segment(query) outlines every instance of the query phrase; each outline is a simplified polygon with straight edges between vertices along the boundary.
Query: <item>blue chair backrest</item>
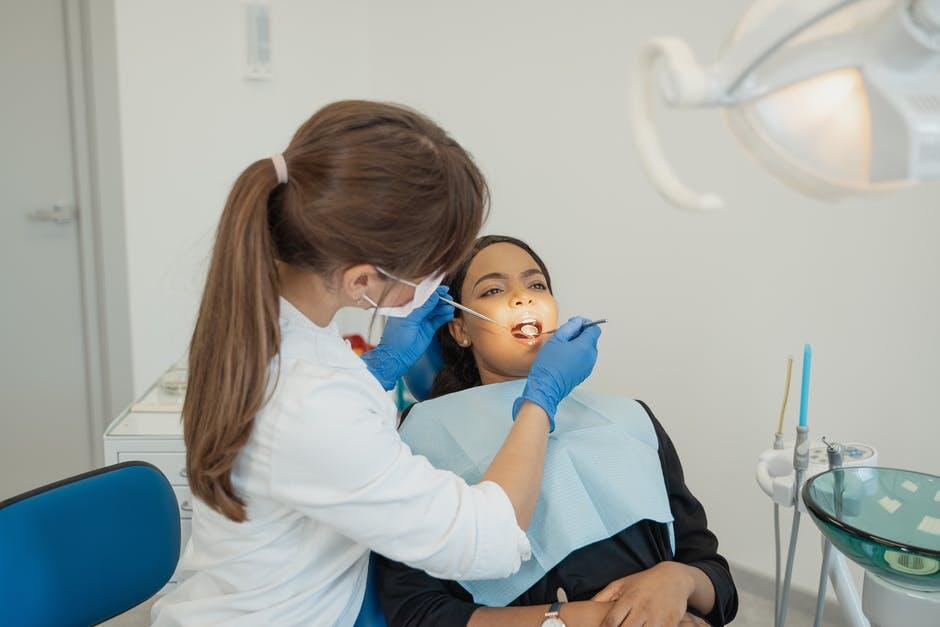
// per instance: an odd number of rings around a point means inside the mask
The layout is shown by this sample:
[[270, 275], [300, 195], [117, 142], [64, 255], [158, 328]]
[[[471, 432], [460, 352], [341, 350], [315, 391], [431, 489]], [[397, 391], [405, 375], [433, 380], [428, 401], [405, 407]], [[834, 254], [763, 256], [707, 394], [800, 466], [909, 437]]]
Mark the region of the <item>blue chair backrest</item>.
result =
[[406, 385], [414, 398], [419, 401], [425, 400], [429, 397], [435, 377], [443, 365], [443, 353], [435, 336], [431, 342], [428, 348], [403, 377]]
[[365, 594], [362, 606], [354, 627], [388, 627], [380, 603], [377, 578], [378, 574], [376, 561], [377, 557], [375, 554], [371, 554], [370, 559], [367, 583]]
[[143, 602], [161, 589], [173, 574], [179, 557], [180, 526], [177, 500], [167, 479], [155, 466], [141, 462], [128, 462], [93, 471], [33, 490], [0, 503], [0, 626], [93, 625], [124, 612]]

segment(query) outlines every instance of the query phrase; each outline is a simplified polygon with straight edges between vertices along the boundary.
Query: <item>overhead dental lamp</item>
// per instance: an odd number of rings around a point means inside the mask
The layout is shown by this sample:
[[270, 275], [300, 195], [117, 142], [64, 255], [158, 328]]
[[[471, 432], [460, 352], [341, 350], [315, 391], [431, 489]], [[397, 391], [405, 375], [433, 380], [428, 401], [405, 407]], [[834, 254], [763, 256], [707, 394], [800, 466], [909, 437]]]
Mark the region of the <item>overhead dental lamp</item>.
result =
[[635, 139], [644, 168], [658, 191], [675, 206], [700, 212], [720, 208], [724, 203], [717, 194], [696, 192], [680, 180], [662, 149], [653, 114], [656, 90], [670, 107], [721, 107], [729, 126], [748, 152], [780, 180], [810, 196], [831, 200], [858, 193], [887, 190], [940, 177], [940, 0], [758, 0], [748, 8], [716, 64], [702, 66], [684, 40], [666, 37], [652, 39], [644, 45], [633, 73], [631, 116]]

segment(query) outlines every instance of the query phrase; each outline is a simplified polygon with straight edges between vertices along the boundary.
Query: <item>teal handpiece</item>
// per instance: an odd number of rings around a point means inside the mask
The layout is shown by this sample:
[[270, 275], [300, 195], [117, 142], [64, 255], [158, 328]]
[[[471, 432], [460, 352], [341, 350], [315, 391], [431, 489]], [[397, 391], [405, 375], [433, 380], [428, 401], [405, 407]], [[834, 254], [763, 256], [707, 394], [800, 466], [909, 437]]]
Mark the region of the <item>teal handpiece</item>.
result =
[[799, 421], [799, 425], [804, 427], [807, 426], [807, 415], [810, 377], [811, 373], [812, 351], [811, 345], [807, 343], [804, 346], [802, 372], [801, 397]]

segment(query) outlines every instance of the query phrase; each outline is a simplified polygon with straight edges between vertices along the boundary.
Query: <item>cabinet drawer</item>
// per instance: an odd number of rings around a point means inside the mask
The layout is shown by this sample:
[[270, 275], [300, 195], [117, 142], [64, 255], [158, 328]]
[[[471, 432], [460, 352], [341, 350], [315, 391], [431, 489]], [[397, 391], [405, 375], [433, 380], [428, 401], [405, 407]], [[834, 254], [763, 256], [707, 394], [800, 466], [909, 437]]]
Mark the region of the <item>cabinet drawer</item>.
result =
[[173, 489], [176, 496], [179, 508], [180, 518], [183, 519], [188, 519], [192, 518], [193, 512], [193, 498], [190, 491], [187, 487], [174, 487]]
[[164, 474], [172, 485], [188, 486], [185, 469], [185, 452], [140, 452], [118, 451], [118, 462], [137, 461], [143, 461], [154, 465]]

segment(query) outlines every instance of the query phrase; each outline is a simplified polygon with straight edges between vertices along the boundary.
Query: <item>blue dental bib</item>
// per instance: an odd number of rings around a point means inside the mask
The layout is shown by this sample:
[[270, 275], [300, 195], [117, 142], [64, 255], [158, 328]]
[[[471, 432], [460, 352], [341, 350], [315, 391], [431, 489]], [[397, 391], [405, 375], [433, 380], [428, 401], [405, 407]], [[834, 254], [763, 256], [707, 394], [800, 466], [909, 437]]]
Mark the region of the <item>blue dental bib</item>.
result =
[[[675, 551], [670, 508], [658, 452], [658, 440], [648, 415], [641, 404], [631, 399], [576, 390], [560, 403], [556, 415], [556, 429], [549, 439], [540, 496], [527, 534], [532, 548], [532, 556], [515, 575], [505, 579], [458, 582], [482, 605], [503, 607], [522, 594], [573, 551], [616, 534], [644, 519], [668, 524]], [[471, 484], [478, 483], [511, 429], [513, 402], [522, 392], [525, 380], [476, 387], [414, 405], [399, 433], [416, 454], [425, 455], [434, 466], [453, 471]]]

